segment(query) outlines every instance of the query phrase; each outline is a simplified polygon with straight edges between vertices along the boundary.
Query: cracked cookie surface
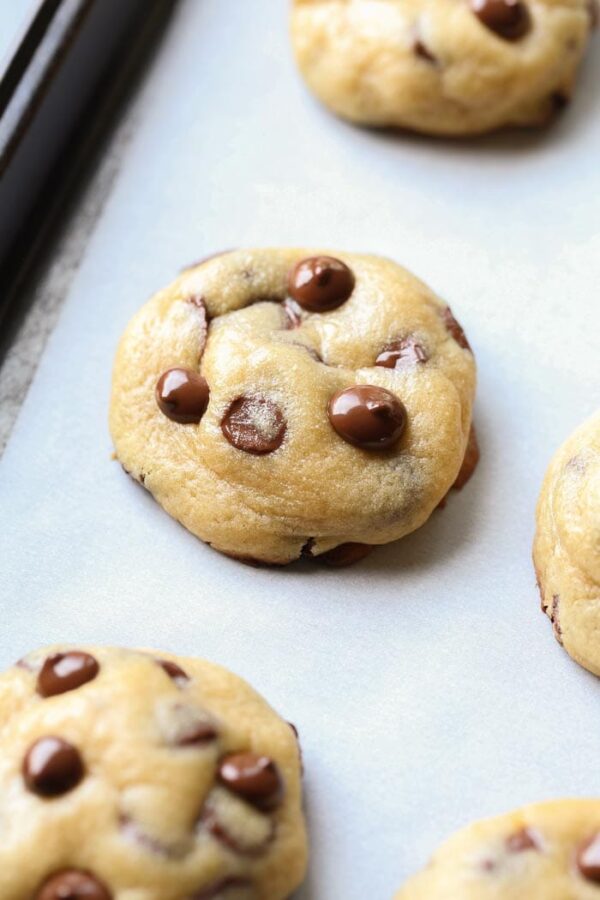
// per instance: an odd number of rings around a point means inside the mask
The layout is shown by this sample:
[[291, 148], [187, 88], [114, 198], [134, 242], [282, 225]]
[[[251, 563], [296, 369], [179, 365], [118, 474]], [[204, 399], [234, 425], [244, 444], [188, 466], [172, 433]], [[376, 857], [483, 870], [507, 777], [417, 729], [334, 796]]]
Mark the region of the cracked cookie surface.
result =
[[547, 123], [569, 100], [595, 18], [595, 0], [373, 0], [294, 0], [292, 15], [292, 38], [299, 68], [312, 91], [339, 116], [370, 126], [397, 127], [431, 134], [457, 136], [482, 133], [507, 126], [532, 126]]
[[573, 658], [596, 675], [600, 675], [600, 412], [581, 425], [557, 451], [546, 473], [537, 506], [537, 526], [533, 555], [542, 601], [542, 608], [551, 620], [556, 637]]
[[530, 805], [498, 817], [477, 822], [454, 834], [438, 849], [425, 869], [411, 879], [395, 896], [395, 900], [515, 900], [593, 900], [600, 896], [600, 801], [596, 799], [565, 799]]
[[3, 900], [198, 900], [285, 900], [302, 880], [306, 861], [306, 843], [301, 801], [299, 748], [293, 728], [241, 679], [213, 663], [151, 651], [61, 646], [35, 651], [0, 676], [0, 774], [3, 839], [0, 849], [0, 895]]

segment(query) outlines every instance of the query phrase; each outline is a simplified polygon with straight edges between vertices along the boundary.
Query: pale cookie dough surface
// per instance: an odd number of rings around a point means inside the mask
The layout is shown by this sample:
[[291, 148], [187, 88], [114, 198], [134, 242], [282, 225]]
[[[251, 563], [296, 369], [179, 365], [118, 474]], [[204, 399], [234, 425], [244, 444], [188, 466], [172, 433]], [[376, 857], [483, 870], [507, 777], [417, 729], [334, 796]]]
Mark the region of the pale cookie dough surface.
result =
[[556, 453], [545, 476], [537, 508], [537, 528], [534, 545], [534, 559], [542, 600], [542, 607], [553, 623], [556, 637], [572, 657], [595, 674], [600, 675], [600, 412], [578, 428]]
[[[148, 302], [130, 323], [119, 346], [114, 371], [110, 424], [117, 457], [128, 472], [145, 486], [165, 509], [198, 536], [226, 554], [272, 563], [286, 563], [308, 554], [317, 556], [345, 544], [382, 544], [399, 538], [423, 524], [456, 480], [467, 448], [475, 386], [475, 363], [463, 333], [446, 306], [427, 287], [399, 265], [381, 257], [333, 253], [353, 285], [350, 296], [332, 310], [321, 312], [303, 308], [288, 296], [288, 278], [302, 260], [318, 258], [319, 251], [288, 249], [239, 251], [216, 256], [188, 270]], [[393, 406], [402, 403], [405, 427], [394, 446], [375, 449], [353, 445], [334, 429], [328, 407], [335, 393], [358, 385], [383, 390]], [[173, 421], [158, 407], [154, 389], [163, 372], [179, 365], [203, 376], [210, 396], [207, 409], [195, 425]], [[260, 439], [260, 454], [233, 444], [227, 428], [228, 410], [241, 398], [250, 401], [245, 411], [245, 437]], [[389, 362], [394, 368], [375, 363], [392, 346]]]
[[395, 900], [597, 900], [600, 896], [600, 799], [560, 800], [530, 805], [500, 817], [477, 822], [455, 834], [440, 847], [424, 870], [410, 880], [395, 896]]
[[[545, 123], [572, 95], [577, 70], [587, 44], [594, 17], [590, 0], [293, 0], [292, 35], [298, 66], [311, 89], [332, 111], [355, 122], [376, 126], [391, 126], [440, 135], [472, 135], [507, 126], [531, 126]], [[515, 16], [510, 39], [491, 27], [492, 23], [505, 20]], [[519, 11], [498, 9], [507, 1], [510, 8], [519, 3]], [[484, 7], [479, 16], [474, 9]]]
[[285, 900], [299, 884], [305, 871], [306, 847], [301, 801], [299, 747], [293, 730], [241, 679], [213, 663], [155, 652], [83, 647], [51, 647], [32, 653], [0, 677], [0, 824], [0, 897], [4, 900]]

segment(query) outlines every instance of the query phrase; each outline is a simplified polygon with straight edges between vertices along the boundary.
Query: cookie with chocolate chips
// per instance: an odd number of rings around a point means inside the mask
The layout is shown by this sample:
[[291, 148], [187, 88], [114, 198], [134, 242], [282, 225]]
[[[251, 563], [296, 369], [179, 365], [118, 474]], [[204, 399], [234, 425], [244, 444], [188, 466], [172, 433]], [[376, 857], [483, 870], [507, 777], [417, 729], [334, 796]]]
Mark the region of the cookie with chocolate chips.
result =
[[301, 762], [296, 730], [281, 718], [240, 678], [212, 663], [149, 651], [64, 646], [35, 651], [0, 676], [0, 719], [2, 723], [0, 781], [6, 833], [0, 847], [0, 897], [4, 900], [139, 900], [285, 900], [303, 879], [306, 862], [306, 839], [301, 803]]
[[475, 361], [465, 334], [447, 306], [409, 272], [390, 261], [378, 257], [293, 249], [238, 251], [221, 254], [185, 271], [172, 285], [153, 297], [131, 322], [121, 342], [115, 365], [110, 422], [117, 456], [123, 466], [172, 515], [197, 536], [225, 554], [251, 562], [285, 564], [303, 557], [316, 557], [336, 567], [363, 558], [371, 545], [394, 541], [422, 525], [453, 485], [463, 486], [478, 460], [470, 418], [475, 386]]
[[529, 805], [510, 813], [475, 823], [455, 834], [439, 848], [426, 868], [410, 880], [395, 896], [395, 900], [514, 900], [592, 900], [600, 895], [600, 802], [596, 799], [565, 799]]
[[292, 39], [299, 68], [312, 91], [337, 114], [357, 123], [381, 127], [396, 127], [435, 135], [464, 136], [479, 134], [507, 126], [531, 126], [545, 124], [569, 101], [594, 22], [595, 1], [585, 0], [389, 0], [293, 0]]
[[556, 638], [576, 661], [594, 673], [600, 674], [600, 411], [578, 428], [558, 450], [549, 467], [544, 480], [537, 508], [537, 525], [533, 554], [543, 610], [551, 620]]

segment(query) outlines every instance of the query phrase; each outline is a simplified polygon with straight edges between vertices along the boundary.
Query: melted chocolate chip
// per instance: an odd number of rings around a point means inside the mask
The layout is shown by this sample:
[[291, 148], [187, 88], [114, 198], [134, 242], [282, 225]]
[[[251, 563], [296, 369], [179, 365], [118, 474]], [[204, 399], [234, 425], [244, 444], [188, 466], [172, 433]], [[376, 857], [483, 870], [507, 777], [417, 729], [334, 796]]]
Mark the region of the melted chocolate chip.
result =
[[303, 308], [311, 312], [325, 312], [336, 308], [348, 300], [354, 289], [355, 279], [351, 270], [340, 260], [326, 256], [310, 257], [301, 261], [291, 271], [288, 278], [288, 289], [291, 296]]
[[79, 651], [69, 651], [69, 652], [53, 654], [46, 659], [39, 673], [37, 681], [37, 692], [45, 698], [61, 694], [78, 688], [95, 678], [99, 671], [99, 664], [93, 656], [87, 653]]
[[52, 736], [48, 736], [40, 739], [31, 746], [27, 753], [23, 763], [23, 775], [27, 786], [30, 791], [44, 797], [54, 797], [67, 793], [78, 785], [84, 774], [84, 767], [81, 757], [77, 748], [60, 738]]
[[179, 687], [183, 687], [190, 679], [186, 672], [176, 663], [170, 660], [157, 660], [158, 664], [164, 671]]
[[161, 375], [156, 386], [156, 401], [161, 411], [170, 419], [181, 424], [197, 424], [205, 413], [209, 400], [209, 388], [205, 378], [193, 370], [177, 367], [168, 370]]
[[374, 548], [373, 546], [360, 543], [349, 542], [340, 545], [316, 557], [317, 561], [321, 562], [330, 567], [339, 568], [349, 566], [363, 559], [371, 553]]
[[35, 895], [34, 900], [112, 900], [112, 895], [106, 887], [90, 873], [77, 870], [65, 870], [49, 877]]
[[221, 422], [221, 429], [228, 442], [238, 449], [248, 453], [260, 455], [273, 452], [281, 446], [286, 430], [286, 422], [280, 409], [273, 401], [260, 397], [239, 397], [230, 404]]
[[576, 858], [577, 866], [583, 878], [596, 884], [600, 884], [600, 833], [596, 833], [579, 848]]
[[252, 892], [252, 883], [246, 879], [234, 877], [229, 877], [221, 880], [208, 887], [194, 893], [189, 900], [218, 900], [225, 899], [229, 893], [236, 891], [245, 891]]
[[414, 337], [409, 336], [389, 343], [384, 348], [379, 354], [376, 359], [375, 365], [392, 369], [397, 368], [407, 368], [413, 365], [427, 362], [429, 358], [428, 354], [422, 344], [417, 341]]
[[390, 392], [382, 388], [370, 385], [357, 385], [336, 393], [330, 400], [328, 410], [329, 418], [333, 428], [344, 440], [360, 448], [371, 450], [381, 450], [390, 448], [398, 442], [406, 426], [406, 412], [402, 403]]
[[539, 850], [540, 848], [536, 836], [532, 830], [524, 827], [507, 838], [506, 843], [507, 850], [512, 853], [519, 853], [531, 850]]
[[450, 308], [446, 307], [443, 313], [443, 319], [446, 329], [456, 342], [464, 349], [471, 351], [471, 348], [464, 331], [453, 315]]
[[420, 39], [415, 39], [413, 46], [413, 51], [416, 56], [429, 63], [437, 64], [437, 59], [424, 42]]
[[261, 810], [269, 810], [279, 805], [283, 795], [283, 785], [277, 768], [274, 762], [268, 757], [249, 752], [228, 754], [220, 762], [218, 770], [218, 777], [222, 784], [235, 794], [248, 801]]
[[523, 0], [471, 0], [471, 6], [473, 11], [485, 27], [492, 31], [499, 37], [509, 41], [515, 41], [524, 37], [531, 30], [531, 17], [527, 5]]

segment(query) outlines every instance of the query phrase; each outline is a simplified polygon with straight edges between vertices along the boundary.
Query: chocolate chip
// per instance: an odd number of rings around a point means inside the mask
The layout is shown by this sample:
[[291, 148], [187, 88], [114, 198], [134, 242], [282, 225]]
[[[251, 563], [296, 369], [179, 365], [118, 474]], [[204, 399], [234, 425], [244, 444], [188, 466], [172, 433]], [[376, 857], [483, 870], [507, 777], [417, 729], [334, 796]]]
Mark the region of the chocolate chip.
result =
[[429, 356], [422, 344], [413, 337], [408, 336], [388, 343], [379, 354], [376, 359], [375, 365], [392, 369], [397, 368], [407, 368], [413, 365], [428, 362]]
[[596, 884], [600, 884], [600, 833], [596, 833], [581, 846], [577, 853], [576, 860], [578, 868], [583, 878]]
[[553, 110], [557, 113], [562, 112], [570, 103], [571, 97], [562, 91], [556, 91], [551, 94], [550, 100]]
[[261, 810], [267, 810], [276, 807], [281, 801], [283, 794], [283, 785], [276, 765], [269, 757], [250, 752], [229, 754], [220, 761], [218, 772], [218, 777], [222, 784], [235, 794], [248, 801]]
[[421, 39], [415, 39], [413, 46], [413, 52], [420, 58], [429, 63], [437, 64], [437, 59]]
[[291, 296], [303, 308], [312, 312], [325, 312], [336, 308], [348, 300], [353, 291], [355, 284], [355, 279], [351, 270], [340, 260], [326, 256], [319, 256], [302, 260], [291, 271], [288, 278], [288, 289]]
[[230, 404], [221, 422], [222, 431], [228, 442], [238, 449], [248, 453], [261, 455], [273, 452], [281, 446], [286, 430], [286, 422], [280, 409], [273, 401], [260, 397], [239, 397]]
[[471, 348], [464, 331], [453, 315], [450, 308], [446, 307], [442, 315], [446, 329], [456, 342], [464, 349], [471, 351]]
[[69, 651], [69, 652], [53, 654], [46, 659], [39, 673], [37, 681], [37, 692], [45, 698], [61, 694], [78, 688], [96, 677], [100, 668], [96, 659], [90, 654], [79, 651]]
[[373, 546], [360, 543], [348, 542], [340, 545], [316, 557], [316, 560], [323, 563], [329, 567], [338, 568], [349, 566], [363, 559], [371, 553], [374, 548]]
[[329, 418], [333, 428], [343, 439], [358, 447], [370, 450], [381, 450], [390, 448], [398, 442], [406, 426], [406, 411], [402, 403], [390, 391], [371, 385], [357, 385], [336, 393], [330, 400], [328, 410]]
[[166, 416], [177, 423], [186, 424], [197, 424], [205, 413], [209, 400], [209, 388], [205, 378], [198, 373], [189, 369], [176, 367], [168, 370], [161, 375], [156, 386], [156, 400], [159, 407]]
[[527, 5], [521, 0], [471, 0], [471, 8], [483, 25], [500, 37], [509, 41], [515, 41], [524, 37], [531, 30], [531, 17]]
[[183, 687], [190, 679], [186, 672], [176, 663], [170, 660], [157, 660], [158, 664], [164, 671], [179, 687]]
[[199, 721], [191, 726], [186, 730], [182, 730], [182, 732], [178, 737], [177, 746], [183, 747], [203, 745], [216, 739], [218, 733], [214, 725], [208, 721]]
[[40, 739], [31, 746], [27, 753], [23, 763], [23, 773], [26, 784], [30, 791], [44, 797], [54, 797], [67, 793], [78, 785], [82, 778], [84, 773], [83, 763], [77, 748], [60, 738], [52, 736], [48, 736]]
[[471, 478], [476, 468], [480, 458], [480, 452], [476, 432], [474, 426], [471, 426], [467, 446], [461, 467], [452, 488], [456, 490], [461, 490]]
[[555, 636], [561, 647], [563, 643], [562, 636], [562, 629], [560, 623], [559, 613], [560, 603], [560, 595], [554, 595], [552, 599], [552, 604], [550, 618]]
[[525, 827], [509, 836], [506, 841], [506, 846], [509, 852], [514, 853], [519, 853], [531, 850], [539, 850], [540, 846], [533, 831]]
[[35, 895], [34, 900], [112, 900], [112, 895], [106, 887], [90, 873], [78, 870], [65, 870], [49, 877]]
[[254, 896], [253, 886], [251, 882], [243, 878], [229, 877], [221, 880], [208, 887], [194, 893], [189, 900], [222, 900], [226, 900], [227, 896], [237, 891], [247, 891], [249, 896]]

